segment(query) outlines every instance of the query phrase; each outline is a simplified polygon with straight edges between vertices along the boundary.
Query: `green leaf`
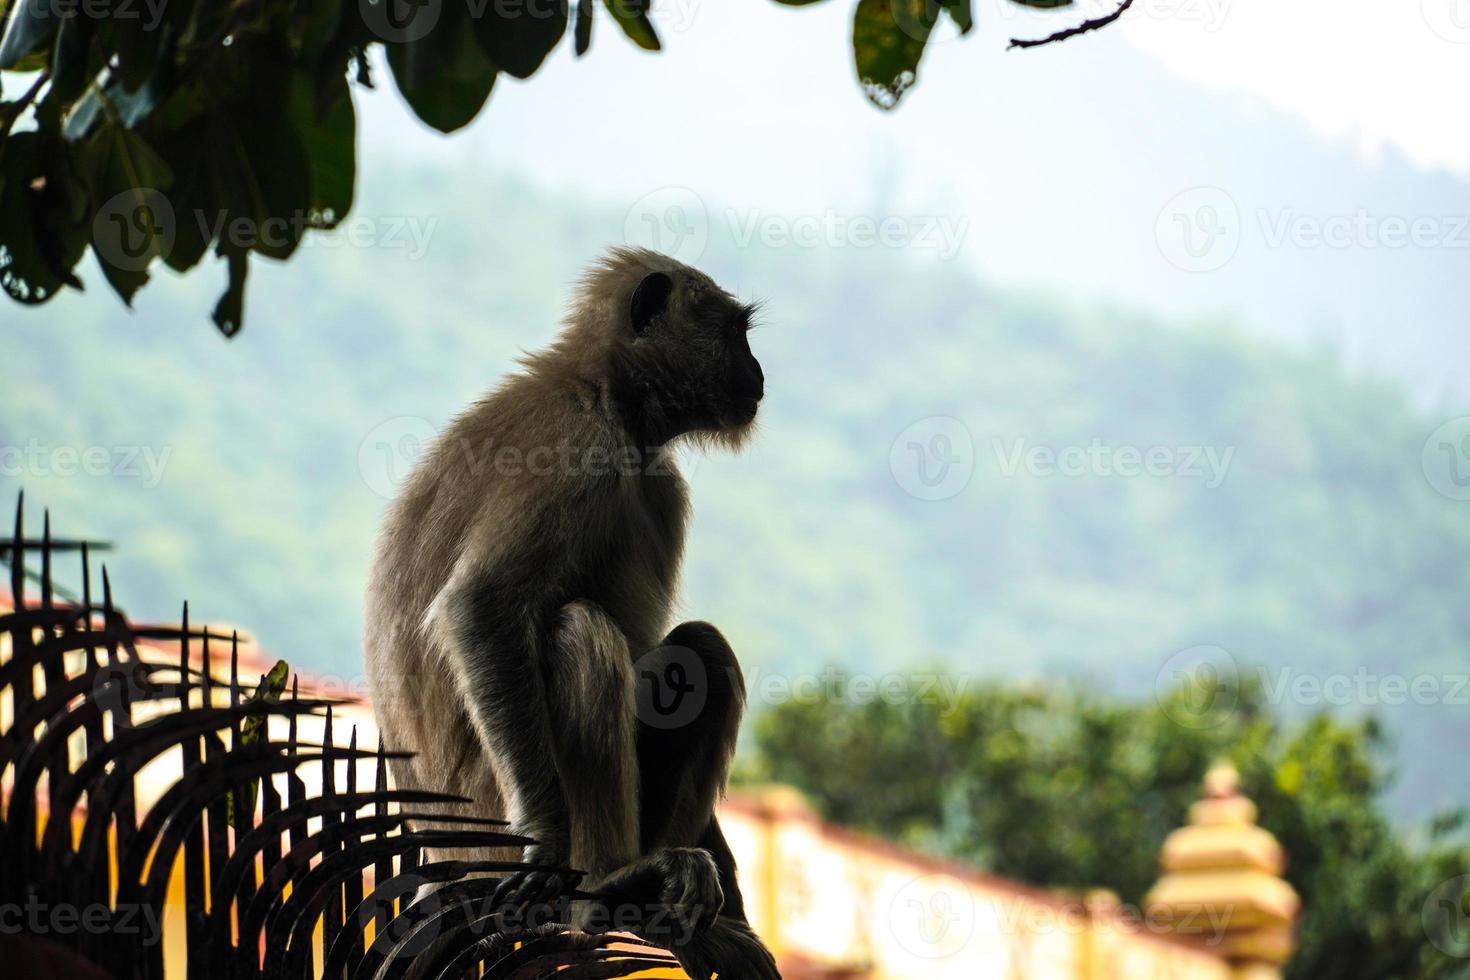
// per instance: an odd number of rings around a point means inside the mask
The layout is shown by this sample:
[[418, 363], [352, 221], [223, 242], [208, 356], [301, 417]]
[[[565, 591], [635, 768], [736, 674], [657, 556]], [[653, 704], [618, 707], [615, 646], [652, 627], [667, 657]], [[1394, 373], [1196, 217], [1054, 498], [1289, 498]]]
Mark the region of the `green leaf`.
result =
[[854, 17], [853, 48], [857, 73], [865, 93], [874, 104], [883, 109], [892, 109], [916, 80], [918, 67], [937, 17], [938, 7], [932, 0], [860, 0]]
[[352, 207], [355, 189], [355, 113], [346, 77], [340, 70], [334, 69], [326, 92], [321, 91], [302, 73], [293, 84], [288, 111], [291, 125], [300, 138], [309, 170], [311, 227], [330, 228], [340, 223]]
[[528, 78], [537, 70], [564, 34], [568, 19], [566, 6], [559, 0], [524, 0], [520, 3], [510, 4], [493, 0], [470, 0], [470, 9], [481, 45], [489, 58], [498, 68], [517, 78]]
[[574, 32], [574, 52], [579, 57], [585, 54], [590, 48], [593, 15], [594, 8], [592, 0], [578, 0]]
[[655, 51], [661, 50], [661, 44], [648, 14], [651, 4], [648, 0], [604, 0], [604, 4], [627, 37], [644, 50]]
[[85, 171], [86, 159], [81, 149], [50, 134], [43, 135], [42, 158], [47, 177], [38, 195], [37, 240], [44, 258], [55, 275], [68, 285], [81, 290], [83, 284], [73, 271], [92, 239], [91, 212], [92, 187], [90, 174]]
[[38, 109], [38, 121], [42, 128], [55, 129], [65, 107], [70, 105], [87, 86], [89, 79], [89, 59], [91, 43], [95, 30], [95, 22], [84, 17], [69, 17], [62, 22], [50, 57], [51, 78], [44, 101], [52, 104]]
[[[971, 0], [939, 0], [940, 4], [958, 27], [962, 35], [970, 32], [973, 27], [973, 15], [971, 7]], [[1071, 0], [1064, 0], [1064, 2], [1071, 2]]]
[[219, 211], [210, 194], [207, 154], [211, 152], [204, 125], [198, 124], [172, 134], [170, 143], [162, 149], [176, 163], [176, 177], [171, 196], [175, 212], [175, 237], [173, 245], [162, 257], [171, 269], [181, 272], [194, 267], [207, 252], [214, 233], [211, 216]]
[[112, 16], [105, 21], [102, 32], [103, 42], [115, 56], [116, 76], [125, 90], [134, 91], [140, 89], [157, 70], [164, 67], [172, 49], [172, 31], [168, 24], [155, 25], [145, 5], [140, 3], [132, 16]]
[[153, 259], [171, 248], [174, 229], [172, 207], [165, 195], [172, 182], [172, 169], [139, 134], [110, 122], [96, 132], [84, 157], [91, 161], [96, 201], [93, 223], [93, 250], [106, 278], [126, 304], [131, 305], [134, 294], [149, 278], [147, 270]]
[[211, 118], [211, 153], [214, 203], [229, 215], [220, 234], [231, 237], [231, 244], [283, 261], [293, 253], [299, 244], [312, 208], [312, 171], [305, 144], [290, 115], [291, 87], [296, 78], [281, 67], [273, 76], [275, 84], [260, 94], [241, 110], [229, 115], [218, 113]]
[[32, 131], [12, 134], [0, 152], [0, 287], [13, 299], [26, 304], [36, 304], [47, 301], [60, 289], [62, 282], [47, 262], [39, 238], [33, 181], [40, 172], [40, 137]]
[[58, 7], [52, 0], [20, 0], [9, 13], [3, 35], [0, 39], [0, 69], [18, 69], [22, 58], [41, 47], [50, 37], [51, 33], [59, 24]]
[[419, 118], [438, 131], [448, 133], [463, 127], [476, 116], [490, 95], [497, 73], [496, 67], [484, 53], [472, 31], [441, 21], [434, 31], [414, 41], [387, 45], [389, 66], [401, 93]]
[[338, 0], [298, 0], [294, 3], [289, 32], [290, 45], [299, 60], [309, 63], [314, 61], [321, 55], [337, 32], [342, 20], [343, 4]]
[[[228, 824], [238, 830], [250, 830], [258, 792], [259, 780], [255, 778], [241, 788], [241, 798], [238, 806], [233, 792], [226, 796], [226, 817]], [[289, 665], [281, 659], [263, 676], [246, 704], [255, 705], [279, 701], [284, 691], [289, 672]], [[246, 716], [241, 724], [240, 739], [237, 749], [259, 742], [266, 731], [267, 714], [253, 713]]]

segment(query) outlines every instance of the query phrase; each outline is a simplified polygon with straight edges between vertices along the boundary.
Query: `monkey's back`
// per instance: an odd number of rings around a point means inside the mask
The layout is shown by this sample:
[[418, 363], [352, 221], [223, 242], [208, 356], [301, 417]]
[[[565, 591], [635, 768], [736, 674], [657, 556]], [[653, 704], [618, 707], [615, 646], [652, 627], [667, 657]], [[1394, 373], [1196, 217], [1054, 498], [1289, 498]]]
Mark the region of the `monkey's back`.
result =
[[[595, 392], [532, 375], [518, 375], [450, 423], [416, 466], [384, 517], [370, 576], [365, 608], [365, 661], [380, 726], [390, 749], [416, 753], [413, 763], [393, 767], [398, 785], [477, 797], [476, 815], [504, 816], [498, 791], [445, 657], [458, 655], [443, 634], [439, 605], [452, 582], [479, 567], [509, 564], [545, 581], [519, 583], [539, 590], [548, 617], [569, 600], [587, 600], [601, 604], [626, 632], [631, 651], [651, 649], [667, 627], [687, 521], [687, 490], [672, 466], [650, 475], [647, 461], [639, 459], [628, 472], [628, 439]], [[535, 548], [534, 560], [515, 552]]]

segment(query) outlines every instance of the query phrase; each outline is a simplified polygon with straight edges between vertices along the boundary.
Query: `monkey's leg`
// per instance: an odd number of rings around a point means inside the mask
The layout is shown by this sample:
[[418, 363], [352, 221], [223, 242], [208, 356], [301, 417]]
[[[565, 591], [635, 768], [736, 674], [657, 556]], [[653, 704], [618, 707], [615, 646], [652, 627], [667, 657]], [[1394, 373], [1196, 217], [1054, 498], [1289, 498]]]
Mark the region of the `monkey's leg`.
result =
[[745, 701], [745, 683], [734, 653], [718, 630], [706, 622], [687, 622], [675, 628], [658, 648], [638, 660], [637, 749], [640, 778], [640, 844], [644, 854], [666, 846], [696, 846], [704, 834], [728, 775]]
[[634, 930], [671, 948], [692, 977], [703, 980], [713, 973], [744, 980], [779, 980], [774, 960], [747, 924], [733, 857], [714, 816], [714, 806], [728, 776], [745, 699], [744, 678], [731, 648], [717, 629], [707, 623], [691, 622], [677, 627], [658, 649], [638, 659], [637, 693], [640, 842], [646, 857], [614, 876], [607, 885], [636, 902], [650, 903], [649, 884], [656, 888], [657, 905], [670, 912], [661, 922]]
[[576, 601], [563, 607], [547, 661], [547, 682], [556, 764], [571, 818], [572, 867], [586, 872], [595, 881], [634, 860], [638, 854], [638, 779], [634, 727], [634, 674], [627, 643], [619, 627], [595, 604]]

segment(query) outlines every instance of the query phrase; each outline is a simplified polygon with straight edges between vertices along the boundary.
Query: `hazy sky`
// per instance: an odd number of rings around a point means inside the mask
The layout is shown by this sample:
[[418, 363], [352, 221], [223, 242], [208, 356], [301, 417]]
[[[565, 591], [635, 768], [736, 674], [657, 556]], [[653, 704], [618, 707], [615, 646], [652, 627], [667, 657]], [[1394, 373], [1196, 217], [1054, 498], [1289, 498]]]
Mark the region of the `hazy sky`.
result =
[[1357, 363], [1406, 377], [1427, 406], [1470, 406], [1470, 384], [1454, 366], [1470, 355], [1461, 313], [1469, 301], [1470, 214], [1464, 178], [1470, 175], [1470, 133], [1459, 104], [1470, 78], [1470, 0], [1407, 0], [1398, 4], [1304, 0], [1281, 6], [1225, 0], [1142, 0], [1113, 28], [1041, 50], [1006, 51], [1011, 36], [1038, 36], [1108, 8], [1101, 4], [1040, 13], [1007, 1], [977, 4], [975, 33], [959, 40], [951, 27], [931, 42], [916, 86], [894, 113], [879, 112], [861, 96], [850, 63], [850, 0], [793, 8], [765, 1], [662, 0], [653, 11], [666, 48], [660, 55], [640, 52], [599, 19], [591, 54], [578, 62], [564, 43], [528, 84], [503, 78], [482, 115], [464, 132], [443, 138], [414, 121], [388, 81], [361, 100], [364, 165], [392, 154], [439, 171], [454, 160], [527, 175], [546, 187], [628, 210], [627, 237], [704, 261], [711, 227], [735, 236], [787, 234], [796, 247], [861, 247], [863, 226], [894, 219], [905, 259], [967, 262], [993, 281], [1057, 293], [1080, 304], [1118, 301], [1182, 320], [1223, 316], [1288, 340], [1326, 340]]
[[1299, 0], [1284, 4], [1245, 3], [1238, 0], [1140, 0], [1144, 8], [1140, 16], [1129, 16], [1121, 33], [1131, 43], [1163, 60], [1173, 72], [1213, 86], [1250, 93], [1299, 116], [1325, 137], [1351, 140], [1370, 156], [1389, 146], [1401, 151], [1418, 167], [1470, 176], [1470, 129], [1456, 120], [1455, 96], [1470, 84], [1470, 3], [1465, 0], [1401, 0], [1395, 4], [1359, 0]]

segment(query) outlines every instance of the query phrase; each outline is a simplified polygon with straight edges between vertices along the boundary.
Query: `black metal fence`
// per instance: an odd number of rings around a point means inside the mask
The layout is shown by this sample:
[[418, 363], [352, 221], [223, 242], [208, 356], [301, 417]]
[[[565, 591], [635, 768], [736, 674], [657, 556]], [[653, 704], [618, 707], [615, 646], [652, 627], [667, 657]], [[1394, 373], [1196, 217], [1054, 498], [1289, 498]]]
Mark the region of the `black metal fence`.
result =
[[[636, 941], [574, 934], [553, 923], [513, 931], [485, 905], [500, 875], [516, 865], [491, 862], [425, 862], [425, 848], [518, 846], [522, 841], [495, 821], [434, 817], [438, 829], [414, 828], [413, 817], [448, 796], [389, 788], [383, 747], [358, 747], [355, 728], [339, 746], [332, 716], [335, 701], [298, 696], [296, 683], [279, 701], [259, 701], [239, 677], [239, 638], [189, 626], [187, 604], [180, 627], [135, 627], [115, 604], [105, 564], [96, 591], [90, 561], [106, 545], [52, 537], [48, 513], [38, 538], [26, 538], [23, 497], [17, 504], [13, 538], [0, 541], [0, 558], [8, 562], [12, 610], [0, 613], [0, 775], [7, 789], [0, 828], [0, 939], [87, 960], [111, 977], [163, 980], [166, 949], [182, 949], [168, 973], [189, 978], [380, 978], [615, 978], [676, 966], [667, 951]], [[140, 803], [136, 775], [152, 761], [177, 751], [179, 775], [154, 801]], [[298, 720], [321, 716], [325, 735], [316, 744], [298, 736]], [[75, 593], [61, 589], [53, 580], [58, 562], [76, 563]], [[211, 652], [229, 651], [229, 677], [213, 677]], [[182, 861], [182, 898], [168, 891]], [[314, 768], [322, 778], [310, 791], [302, 773]], [[201, 667], [191, 666], [190, 647], [202, 647]], [[358, 769], [373, 773], [370, 785], [359, 785]], [[177, 658], [158, 655], [177, 643]], [[272, 726], [248, 719], [284, 719]]]

